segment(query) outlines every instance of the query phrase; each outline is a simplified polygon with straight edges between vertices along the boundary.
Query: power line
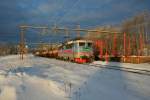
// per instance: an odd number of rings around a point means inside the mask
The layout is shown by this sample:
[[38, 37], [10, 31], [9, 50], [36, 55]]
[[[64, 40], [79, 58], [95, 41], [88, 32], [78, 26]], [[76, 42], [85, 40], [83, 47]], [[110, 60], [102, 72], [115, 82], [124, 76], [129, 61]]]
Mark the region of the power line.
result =
[[59, 23], [61, 23], [64, 18], [72, 11], [72, 9], [76, 7], [80, 1], [81, 0], [77, 0], [71, 8], [69, 9], [68, 10], [62, 17], [58, 22]]

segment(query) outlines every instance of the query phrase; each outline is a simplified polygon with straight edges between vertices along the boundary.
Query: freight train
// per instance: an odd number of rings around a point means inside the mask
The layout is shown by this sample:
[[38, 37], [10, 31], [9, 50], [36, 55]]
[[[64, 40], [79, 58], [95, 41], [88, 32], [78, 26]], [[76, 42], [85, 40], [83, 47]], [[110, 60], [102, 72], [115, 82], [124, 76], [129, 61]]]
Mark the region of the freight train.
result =
[[46, 50], [46, 46], [44, 49], [42, 48], [37, 49], [34, 53], [34, 55], [38, 56], [47, 57], [55, 58], [63, 60], [70, 61], [78, 63], [83, 63], [92, 62], [94, 59], [93, 45], [93, 41], [84, 39], [80, 38], [82, 39], [73, 39], [63, 43], [62, 44], [57, 46], [57, 48], [53, 49], [52, 49], [47, 48]]

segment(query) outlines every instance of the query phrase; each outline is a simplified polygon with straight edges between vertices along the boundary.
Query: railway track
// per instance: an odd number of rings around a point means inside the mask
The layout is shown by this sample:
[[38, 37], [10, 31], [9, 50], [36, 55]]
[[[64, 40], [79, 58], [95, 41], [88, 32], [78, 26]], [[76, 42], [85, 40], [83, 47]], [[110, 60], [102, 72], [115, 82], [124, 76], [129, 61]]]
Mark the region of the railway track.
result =
[[150, 76], [150, 70], [143, 69], [131, 68], [127, 67], [113, 66], [109, 65], [95, 64], [91, 64], [87, 63], [89, 64], [85, 63], [82, 65], [85, 65], [95, 67], [104, 68], [113, 70], [117, 70], [127, 72], [138, 74]]
[[114, 70], [122, 71], [126, 72], [133, 73], [137, 74], [150, 76], [150, 70], [142, 69], [135, 68], [123, 67], [117, 66], [105, 65], [99, 64], [95, 64], [94, 64], [85, 63], [81, 65], [84, 65], [92, 67], [96, 67], [109, 69]]
[[94, 67], [104, 68], [108, 69], [115, 70], [123, 71], [133, 73], [144, 75], [150, 76], [150, 70], [139, 69], [135, 68], [131, 68], [127, 67], [129, 68], [125, 67], [113, 66], [109, 65], [95, 64], [83, 64], [86, 65]]
[[126, 67], [114, 66], [109, 65], [95, 64], [85, 63], [81, 65], [85, 65], [93, 67], [106, 68], [106, 69], [117, 70], [127, 72], [133, 73], [137, 74], [150, 76], [150, 70], [143, 69], [133, 68]]

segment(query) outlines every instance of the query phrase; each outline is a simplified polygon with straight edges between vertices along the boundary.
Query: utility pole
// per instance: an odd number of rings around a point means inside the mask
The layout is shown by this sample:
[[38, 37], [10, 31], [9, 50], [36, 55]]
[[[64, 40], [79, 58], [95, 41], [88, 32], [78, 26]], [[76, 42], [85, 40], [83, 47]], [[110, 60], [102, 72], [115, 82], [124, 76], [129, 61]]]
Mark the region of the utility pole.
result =
[[[80, 35], [80, 31], [77, 31], [77, 36], [79, 39]], [[77, 25], [77, 30], [80, 30], [80, 25]]]
[[124, 46], [123, 44], [124, 47], [123, 50], [124, 48], [123, 53], [125, 57], [126, 55], [126, 34], [125, 32], [123, 38], [123, 42]]
[[24, 34], [25, 28], [21, 28], [20, 31], [21, 31], [20, 34], [20, 59], [23, 60], [25, 51], [25, 41]]
[[116, 33], [114, 33], [113, 40], [113, 48], [112, 53], [115, 58], [117, 55], [117, 37]]
[[69, 39], [69, 32], [67, 28], [65, 28], [66, 37], [65, 35], [65, 37], [68, 42]]

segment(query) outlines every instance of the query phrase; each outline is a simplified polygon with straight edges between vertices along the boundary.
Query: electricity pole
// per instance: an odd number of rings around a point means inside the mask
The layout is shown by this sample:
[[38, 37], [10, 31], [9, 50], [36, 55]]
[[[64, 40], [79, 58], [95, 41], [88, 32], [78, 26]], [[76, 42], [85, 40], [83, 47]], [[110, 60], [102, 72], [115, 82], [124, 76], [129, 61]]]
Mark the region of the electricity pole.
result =
[[19, 46], [20, 52], [20, 59], [23, 60], [25, 51], [25, 41], [24, 34], [25, 28], [21, 28], [20, 32], [21, 30], [20, 35], [20, 48]]
[[[80, 31], [77, 31], [77, 36], [79, 39], [80, 35]], [[77, 30], [80, 30], [80, 25], [77, 25]]]

